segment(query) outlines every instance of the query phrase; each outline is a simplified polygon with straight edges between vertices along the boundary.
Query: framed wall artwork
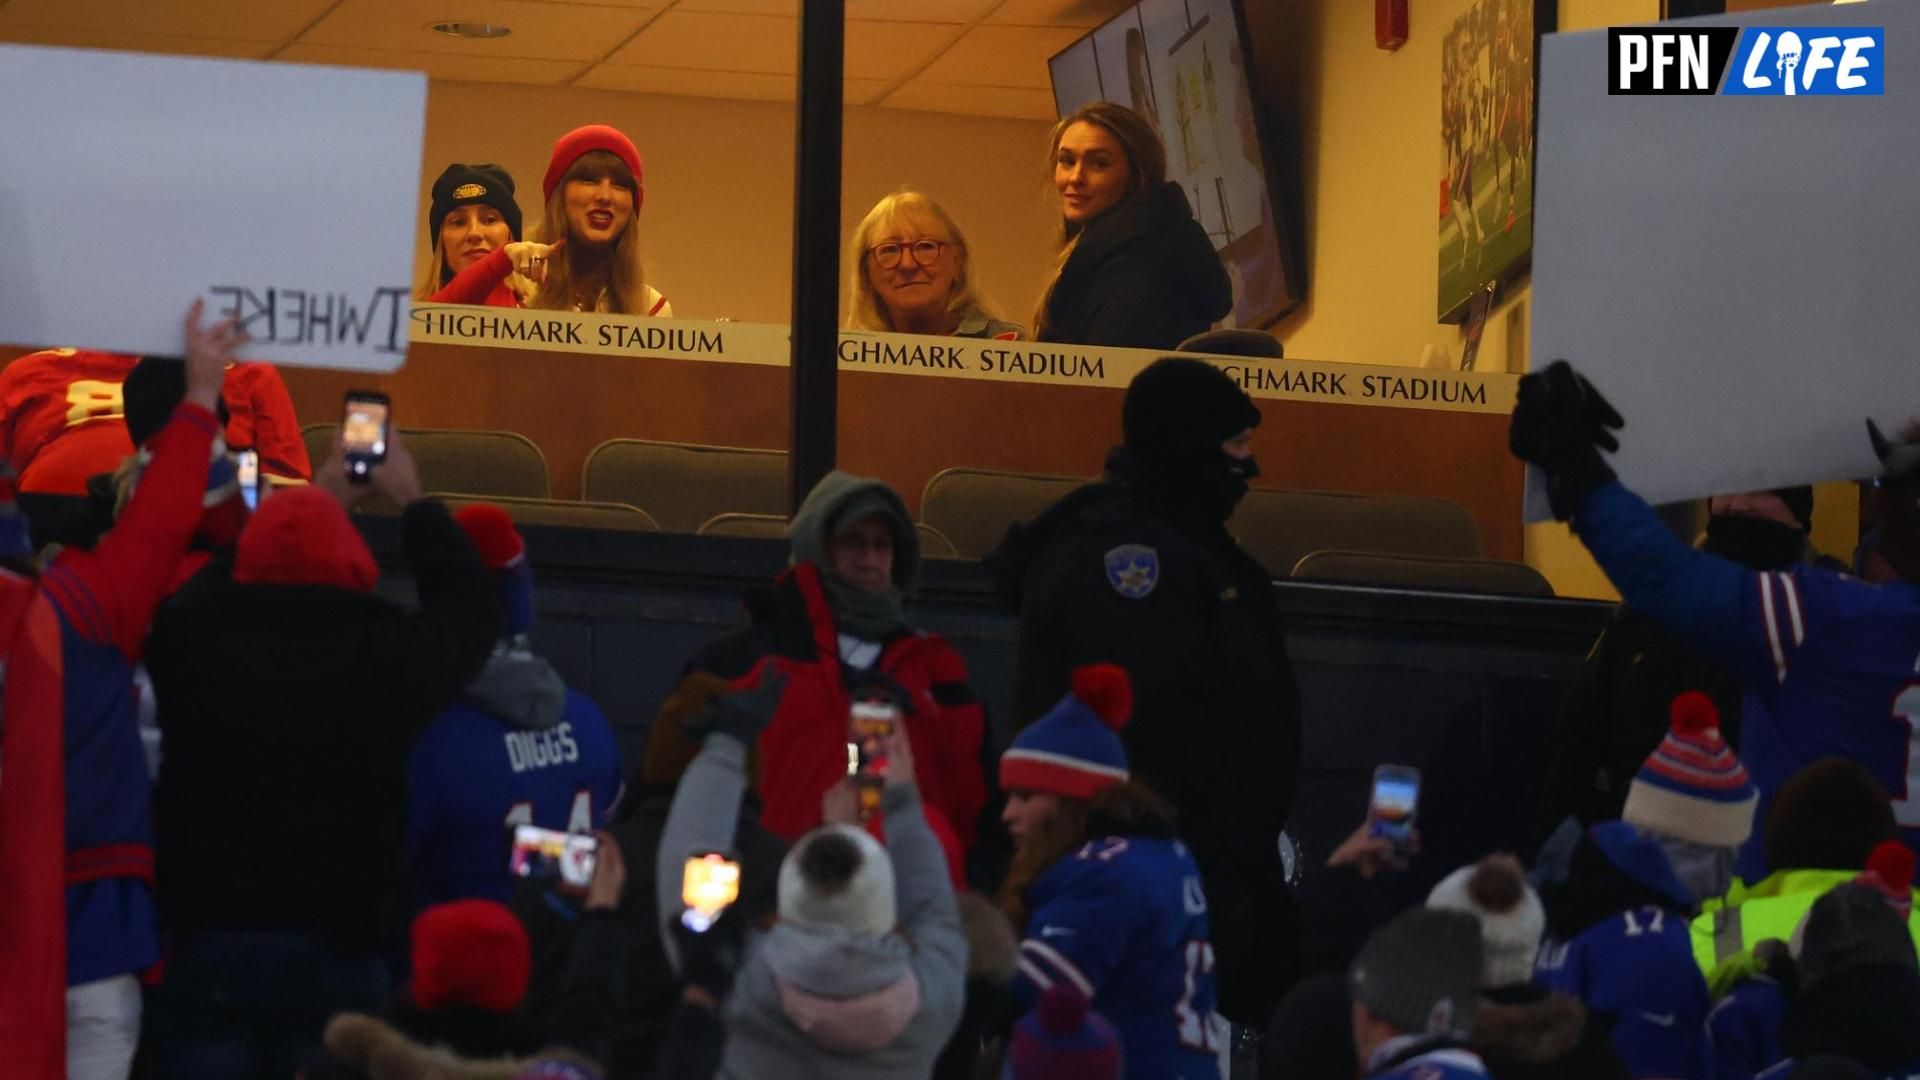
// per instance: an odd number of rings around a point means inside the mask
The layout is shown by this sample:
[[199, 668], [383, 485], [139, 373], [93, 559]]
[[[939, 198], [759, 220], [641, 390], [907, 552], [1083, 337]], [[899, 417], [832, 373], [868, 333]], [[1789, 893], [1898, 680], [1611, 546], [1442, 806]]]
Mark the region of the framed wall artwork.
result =
[[1505, 284], [1527, 271], [1532, 250], [1536, 78], [1539, 36], [1557, 26], [1557, 0], [1478, 0], [1448, 28], [1442, 42], [1441, 117], [1442, 164], [1439, 184], [1437, 313], [1441, 322], [1459, 322], [1466, 317], [1469, 301], [1490, 283]]

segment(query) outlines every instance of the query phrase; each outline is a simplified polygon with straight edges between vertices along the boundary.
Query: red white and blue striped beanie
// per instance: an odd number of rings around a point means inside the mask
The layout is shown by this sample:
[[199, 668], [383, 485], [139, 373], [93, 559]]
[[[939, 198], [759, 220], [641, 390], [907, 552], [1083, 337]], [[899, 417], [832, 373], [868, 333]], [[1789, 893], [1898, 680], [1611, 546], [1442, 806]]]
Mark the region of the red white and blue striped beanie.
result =
[[1073, 674], [1072, 691], [1048, 712], [1019, 733], [1000, 761], [1000, 784], [1003, 790], [1021, 790], [1089, 800], [1101, 790], [1129, 779], [1127, 758], [1118, 733], [1125, 725], [1132, 709], [1132, 692], [1126, 670], [1114, 664], [1096, 664], [1079, 667]]
[[1719, 733], [1719, 714], [1711, 699], [1699, 691], [1688, 691], [1675, 697], [1670, 707], [1671, 730], [1632, 780], [1621, 819], [1645, 831], [1708, 846], [1738, 847], [1750, 837], [1758, 792], [1743, 765]]

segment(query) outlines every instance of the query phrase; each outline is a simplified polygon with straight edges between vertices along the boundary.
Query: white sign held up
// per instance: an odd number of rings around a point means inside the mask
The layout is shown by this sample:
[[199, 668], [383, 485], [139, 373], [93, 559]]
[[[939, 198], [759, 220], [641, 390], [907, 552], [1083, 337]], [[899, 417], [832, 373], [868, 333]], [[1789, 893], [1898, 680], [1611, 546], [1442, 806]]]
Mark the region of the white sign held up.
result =
[[[1865, 430], [1868, 417], [1891, 433], [1920, 414], [1920, 214], [1911, 178], [1920, 172], [1920, 83], [1920, 4], [1873, 3], [1774, 10], [1703, 20], [1713, 25], [1884, 26], [1886, 89], [1880, 96], [1609, 96], [1606, 30], [1549, 35], [1542, 46], [1533, 287], [1533, 368], [1563, 357], [1589, 376], [1627, 419], [1613, 463], [1624, 482], [1654, 502], [1867, 476], [1879, 470]], [[1529, 518], [1545, 517], [1545, 499], [1529, 488]]]
[[0, 233], [9, 243], [0, 264], [0, 343], [146, 353], [179, 353], [183, 314], [196, 296], [206, 301], [209, 317], [236, 314], [254, 340], [243, 355], [285, 364], [384, 372], [404, 363], [425, 105], [425, 76], [415, 73], [0, 45], [0, 166]]

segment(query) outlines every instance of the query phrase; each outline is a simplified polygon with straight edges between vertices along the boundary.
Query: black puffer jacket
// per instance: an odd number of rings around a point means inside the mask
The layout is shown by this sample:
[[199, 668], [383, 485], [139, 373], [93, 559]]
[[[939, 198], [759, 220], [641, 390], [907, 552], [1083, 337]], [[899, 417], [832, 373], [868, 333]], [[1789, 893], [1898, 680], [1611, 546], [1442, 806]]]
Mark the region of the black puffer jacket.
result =
[[1804, 987], [1790, 1003], [1780, 1026], [1781, 1048], [1790, 1059], [1806, 1059], [1821, 1055], [1838, 1055], [1864, 1065], [1881, 1074], [1908, 1075], [1920, 1066], [1920, 973], [1905, 965], [1888, 964], [1854, 967]]
[[1232, 285], [1205, 230], [1195, 221], [1181, 186], [1168, 182], [1134, 194], [1086, 228], [1060, 274], [1047, 304], [1040, 341], [1171, 350], [1186, 338], [1208, 329], [1232, 309]]

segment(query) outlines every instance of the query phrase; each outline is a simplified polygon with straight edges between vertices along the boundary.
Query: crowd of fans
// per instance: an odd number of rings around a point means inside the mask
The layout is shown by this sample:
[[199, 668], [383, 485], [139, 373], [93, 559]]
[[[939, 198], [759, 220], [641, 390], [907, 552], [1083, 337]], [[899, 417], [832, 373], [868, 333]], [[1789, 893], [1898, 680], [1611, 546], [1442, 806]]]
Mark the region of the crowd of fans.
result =
[[[182, 1078], [621, 1077], [1079, 1078], [1629, 1077], [1642, 1080], [1911, 1075], [1920, 1071], [1920, 978], [1907, 761], [1920, 713], [1920, 429], [1870, 437], [1878, 456], [1874, 583], [1807, 557], [1811, 500], [1795, 489], [1716, 500], [1703, 547], [1683, 543], [1606, 465], [1622, 418], [1564, 362], [1522, 380], [1510, 438], [1627, 601], [1572, 693], [1538, 845], [1446, 867], [1422, 903], [1391, 910], [1420, 843], [1371, 811], [1328, 862], [1373, 895], [1371, 934], [1354, 955], [1309, 962], [1280, 851], [1301, 757], [1300, 704], [1270, 579], [1224, 528], [1253, 476], [1259, 411], [1229, 377], [1195, 359], [1159, 360], [1129, 387], [1107, 473], [1010, 534], [989, 562], [1021, 627], [1010, 742], [995, 746], [960, 652], [912, 620], [919, 538], [901, 497], [881, 482], [832, 473], [791, 519], [791, 566], [747, 602], [749, 625], [696, 649], [651, 724], [640, 758], [623, 762], [608, 719], [531, 648], [536, 598], [526, 543], [502, 509], [427, 500], [402, 439], [356, 484], [342, 452], [246, 508], [229, 453], [238, 327], [203, 324], [198, 304], [186, 318], [184, 359], [142, 358], [126, 372], [124, 429], [136, 450], [109, 472], [105, 497], [39, 505], [70, 539], [36, 546], [27, 502], [0, 501], [0, 1046], [9, 1076]], [[417, 604], [392, 600], [348, 510], [375, 494], [396, 505]]]

